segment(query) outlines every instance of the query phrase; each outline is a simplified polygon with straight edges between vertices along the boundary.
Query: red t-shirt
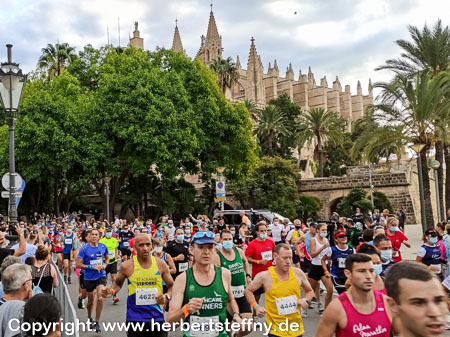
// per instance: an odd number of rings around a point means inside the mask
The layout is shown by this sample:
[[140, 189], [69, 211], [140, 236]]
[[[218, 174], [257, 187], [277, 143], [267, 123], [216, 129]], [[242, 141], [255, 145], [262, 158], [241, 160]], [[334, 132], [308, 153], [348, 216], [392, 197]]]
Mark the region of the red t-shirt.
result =
[[272, 266], [273, 252], [275, 245], [273, 241], [267, 238], [265, 241], [259, 241], [258, 239], [254, 239], [249, 243], [247, 248], [244, 254], [256, 260], [270, 260], [266, 265], [262, 264], [252, 264], [252, 279], [260, 272], [268, 270], [269, 267]]
[[393, 259], [395, 263], [402, 261], [402, 256], [400, 251], [400, 247], [401, 247], [403, 241], [408, 241], [408, 238], [400, 231], [399, 230], [393, 233], [393, 235], [389, 235], [387, 229], [386, 231], [386, 235], [390, 240], [392, 245], [393, 251]]
[[130, 249], [131, 248], [133, 248], [133, 256], [137, 255], [136, 254], [136, 251], [134, 247], [135, 241], [135, 237], [133, 237], [129, 242]]

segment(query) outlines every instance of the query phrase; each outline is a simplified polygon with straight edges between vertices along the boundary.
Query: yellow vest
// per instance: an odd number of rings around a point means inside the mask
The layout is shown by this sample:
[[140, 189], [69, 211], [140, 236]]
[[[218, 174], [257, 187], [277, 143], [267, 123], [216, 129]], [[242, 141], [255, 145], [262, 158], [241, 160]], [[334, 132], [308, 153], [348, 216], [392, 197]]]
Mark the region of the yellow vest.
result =
[[304, 331], [302, 320], [300, 312], [300, 307], [297, 306], [298, 301], [301, 297], [301, 289], [294, 272], [292, 266], [289, 271], [289, 279], [286, 281], [281, 281], [273, 267], [269, 267], [269, 271], [272, 278], [272, 288], [265, 293], [266, 325], [272, 324], [270, 334], [282, 337], [293, 337], [302, 335]]

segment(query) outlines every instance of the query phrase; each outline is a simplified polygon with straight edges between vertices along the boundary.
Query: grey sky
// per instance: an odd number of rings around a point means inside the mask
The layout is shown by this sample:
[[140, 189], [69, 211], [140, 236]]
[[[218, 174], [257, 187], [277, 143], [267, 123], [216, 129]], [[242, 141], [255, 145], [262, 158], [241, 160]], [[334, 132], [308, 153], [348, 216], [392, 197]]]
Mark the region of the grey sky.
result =
[[[224, 56], [240, 57], [242, 66], [246, 68], [251, 36], [255, 36], [257, 51], [261, 56], [266, 72], [268, 64], [276, 58], [282, 75], [291, 61], [297, 78], [299, 70], [306, 73], [311, 65], [317, 83], [325, 74], [330, 86], [337, 75], [343, 85], [350, 84], [352, 92], [356, 92], [356, 81], [360, 79], [366, 95], [369, 76], [373, 82], [390, 78], [390, 73], [374, 72], [374, 68], [389, 58], [397, 56], [401, 53], [393, 42], [398, 39], [408, 38], [407, 24], [423, 27], [425, 21], [432, 26], [439, 16], [447, 26], [450, 22], [450, 1], [446, 0], [236, 0], [213, 1], [213, 8], [219, 32], [222, 36]], [[96, 47], [106, 44], [108, 26], [111, 43], [118, 45], [118, 17], [120, 17], [121, 45], [128, 44], [128, 36], [133, 30], [133, 22], [138, 21], [145, 48], [152, 50], [157, 46], [171, 47], [176, 16], [184, 47], [189, 57], [194, 57], [200, 45], [200, 35], [206, 34], [210, 9], [208, 0], [1, 0], [0, 21], [2, 25], [0, 32], [0, 61], [6, 58], [5, 43], [13, 44], [13, 60], [20, 63], [25, 72], [34, 69], [43, 47], [49, 43], [66, 42], [79, 48], [89, 43]]]

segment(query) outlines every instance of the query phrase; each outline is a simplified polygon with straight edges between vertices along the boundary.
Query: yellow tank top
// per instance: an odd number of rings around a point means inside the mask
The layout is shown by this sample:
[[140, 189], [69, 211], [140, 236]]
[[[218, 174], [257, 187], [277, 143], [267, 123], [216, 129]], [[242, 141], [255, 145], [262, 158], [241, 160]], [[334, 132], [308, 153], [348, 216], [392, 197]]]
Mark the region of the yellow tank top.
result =
[[270, 334], [282, 337], [291, 337], [303, 335], [304, 331], [300, 310], [300, 307], [297, 306], [298, 301], [301, 297], [301, 290], [292, 267], [289, 269], [289, 279], [286, 281], [281, 281], [273, 267], [269, 267], [269, 271], [272, 278], [272, 287], [265, 295], [266, 325], [272, 324]]

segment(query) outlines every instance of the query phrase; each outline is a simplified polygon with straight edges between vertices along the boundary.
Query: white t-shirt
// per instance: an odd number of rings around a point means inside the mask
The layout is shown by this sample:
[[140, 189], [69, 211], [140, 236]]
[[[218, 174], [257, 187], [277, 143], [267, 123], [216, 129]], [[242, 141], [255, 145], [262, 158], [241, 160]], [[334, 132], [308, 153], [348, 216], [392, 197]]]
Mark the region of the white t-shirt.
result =
[[[311, 263], [314, 265], [319, 266], [321, 265], [321, 261], [323, 256], [326, 255], [330, 257], [331, 255], [331, 249], [332, 248], [328, 247], [324, 249], [323, 249], [316, 257], [312, 258]], [[328, 240], [324, 238], [324, 244], [321, 244], [315, 237], [310, 240], [315, 240], [316, 244], [315, 250], [317, 251], [318, 250], [326, 243], [328, 243]]]
[[284, 229], [284, 225], [283, 225], [279, 223], [277, 225], [273, 224], [268, 225], [270, 230], [271, 228], [273, 240], [276, 242], [281, 241], [281, 233]]
[[165, 230], [168, 237], [168, 241], [173, 241], [174, 239], [174, 235], [176, 228], [175, 230], [175, 226], [170, 227], [168, 226], [164, 228], [166, 229]]

